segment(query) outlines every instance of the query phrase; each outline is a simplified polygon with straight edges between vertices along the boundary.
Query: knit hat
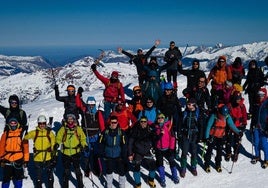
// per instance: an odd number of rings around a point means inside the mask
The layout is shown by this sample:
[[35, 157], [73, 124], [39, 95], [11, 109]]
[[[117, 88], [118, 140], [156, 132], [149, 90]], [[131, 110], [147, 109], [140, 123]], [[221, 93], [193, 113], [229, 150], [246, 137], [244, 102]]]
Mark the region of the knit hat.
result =
[[73, 114], [68, 114], [66, 115], [67, 119], [70, 117], [74, 119], [75, 120], [76, 120], [76, 116]]
[[196, 102], [197, 102], [195, 98], [191, 98], [186, 102], [192, 104], [196, 104]]
[[11, 101], [16, 101], [19, 105], [19, 99], [17, 95], [14, 94], [10, 96], [9, 99], [9, 103], [13, 102]]
[[118, 71], [114, 71], [111, 73], [111, 77], [116, 78], [118, 78], [119, 74], [119, 72]]

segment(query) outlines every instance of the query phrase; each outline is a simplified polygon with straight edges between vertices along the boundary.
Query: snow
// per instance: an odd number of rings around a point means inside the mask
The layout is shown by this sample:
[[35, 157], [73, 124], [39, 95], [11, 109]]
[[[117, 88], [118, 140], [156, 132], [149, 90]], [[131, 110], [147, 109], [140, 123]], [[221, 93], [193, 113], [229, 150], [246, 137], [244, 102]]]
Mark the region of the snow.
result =
[[[248, 187], [257, 187], [261, 188], [268, 187], [266, 182], [268, 171], [261, 168], [260, 162], [254, 165], [250, 164], [252, 149], [251, 138], [248, 130], [249, 128], [250, 121], [248, 121], [247, 131], [243, 138], [242, 143], [244, 149], [240, 155], [238, 161], [235, 163], [231, 175], [229, 172], [233, 162], [227, 162], [223, 159], [222, 163], [223, 169], [222, 173], [216, 172], [214, 168], [211, 169], [211, 173], [207, 174], [203, 169], [203, 164], [201, 156], [199, 154], [198, 176], [194, 177], [187, 169], [186, 178], [180, 178], [180, 184], [174, 185], [170, 178], [171, 173], [168, 165], [166, 163], [166, 177], [167, 187], [207, 188], [214, 187], [225, 188]], [[3, 84], [0, 88], [3, 89], [2, 86], [11, 84], [14, 87], [28, 87], [29, 85], [33, 88], [40, 87], [40, 90], [46, 90], [47, 92], [42, 92], [38, 99], [23, 105], [23, 108], [30, 117], [29, 119], [29, 129], [32, 130], [37, 126], [36, 120], [39, 115], [42, 114], [48, 117], [53, 116], [54, 118], [54, 125], [61, 122], [63, 113], [64, 112], [63, 103], [56, 101], [53, 91], [50, 84], [44, 83], [48, 80], [42, 78], [45, 76], [40, 72], [36, 72], [31, 76], [27, 76], [24, 74], [19, 74], [15, 76], [7, 77], [3, 80]], [[137, 83], [136, 69], [134, 65], [131, 65], [119, 63], [109, 63], [102, 67], [98, 67], [99, 72], [108, 77], [112, 70], [118, 70], [120, 73], [120, 78], [125, 88], [126, 94], [126, 98], [130, 98], [132, 89]], [[84, 71], [78, 75], [88, 78], [78, 85], [76, 81], [74, 85], [78, 87], [80, 86], [84, 87], [86, 81], [90, 82], [90, 84], [86, 86], [83, 95], [84, 101], [89, 96], [94, 96], [99, 103], [102, 98], [102, 94], [104, 87], [100, 81], [96, 79], [89, 67], [81, 68], [83, 64], [83, 61], [79, 61], [74, 64], [82, 63], [78, 71]], [[29, 188], [33, 187], [34, 172], [33, 163], [31, 162], [28, 169], [28, 178], [23, 180], [23, 187]], [[63, 171], [59, 163], [54, 175], [55, 179], [54, 186], [59, 187]], [[181, 91], [186, 87], [186, 79], [183, 75], [178, 75], [179, 90], [178, 91], [178, 97], [182, 97]], [[127, 182], [126, 187], [133, 187], [133, 173], [129, 172], [127, 176]], [[60, 95], [65, 95], [65, 89], [68, 84], [67, 81], [61, 80], [60, 91]], [[72, 172], [72, 177], [70, 183], [70, 187], [75, 187], [76, 184], [74, 172]], [[92, 183], [89, 179], [84, 177], [84, 181], [85, 187], [92, 187]], [[100, 180], [93, 175], [93, 180], [99, 187], [103, 187]], [[4, 120], [1, 115], [0, 122], [3, 130], [4, 124]], [[147, 179], [142, 179], [142, 187], [150, 187], [143, 182]], [[246, 105], [248, 108], [248, 101], [247, 96], [244, 96]], [[7, 106], [7, 99], [0, 104]], [[30, 150], [32, 154], [32, 141], [30, 141]], [[147, 170], [141, 169], [142, 173], [147, 174]], [[69, 67], [72, 71], [77, 67]], [[215, 154], [212, 158], [212, 162], [214, 163]], [[114, 175], [114, 179], [117, 181], [117, 175]], [[160, 187], [158, 181], [156, 181], [157, 187]], [[10, 94], [18, 90], [11, 90]], [[180, 162], [176, 161], [179, 167]], [[59, 76], [63, 76], [63, 71]], [[0, 175], [2, 177], [2, 169]], [[188, 164], [190, 160], [188, 157]]]

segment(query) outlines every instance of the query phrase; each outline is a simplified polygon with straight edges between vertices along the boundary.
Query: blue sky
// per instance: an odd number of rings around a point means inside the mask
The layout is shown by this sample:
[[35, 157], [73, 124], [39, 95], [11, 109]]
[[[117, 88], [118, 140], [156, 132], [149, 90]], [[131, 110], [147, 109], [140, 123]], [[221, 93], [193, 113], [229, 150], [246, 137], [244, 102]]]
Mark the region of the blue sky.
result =
[[162, 40], [162, 46], [167, 45], [169, 41], [174, 40], [178, 46], [191, 45], [213, 45], [220, 42], [227, 45], [241, 44], [268, 40], [268, 2], [247, 0], [239, 1], [231, 0], [219, 1], [205, 0], [197, 1], [175, 0], [171, 1], [159, 0], [125, 0], [127, 1], [111, 0], [89, 0], [85, 1], [71, 0], [4, 0], [0, 0], [0, 46], [47, 46], [54, 45], [58, 46], [67, 45], [112, 45], [116, 46], [153, 44], [156, 39]]

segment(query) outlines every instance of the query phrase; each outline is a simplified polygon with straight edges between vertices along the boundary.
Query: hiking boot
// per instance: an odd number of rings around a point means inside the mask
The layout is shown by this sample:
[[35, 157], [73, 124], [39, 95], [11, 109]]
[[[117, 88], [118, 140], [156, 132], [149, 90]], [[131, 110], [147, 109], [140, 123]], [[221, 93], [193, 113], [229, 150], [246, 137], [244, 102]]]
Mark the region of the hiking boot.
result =
[[209, 165], [205, 165], [205, 167], [204, 168], [207, 173], [210, 173], [211, 172], [210, 167]]
[[148, 180], [147, 182], [150, 187], [151, 188], [155, 188], [156, 186], [155, 182], [153, 181], [155, 180]]
[[265, 160], [262, 165], [263, 170], [264, 169], [268, 167], [268, 160]]
[[220, 172], [221, 174], [222, 170], [221, 166], [216, 166], [216, 170], [219, 174]]
[[225, 157], [225, 161], [230, 161], [231, 155], [232, 154], [226, 154]]
[[160, 181], [160, 186], [162, 187], [166, 187], [165, 179], [164, 181]]
[[180, 171], [180, 175], [183, 179], [185, 177], [186, 173], [186, 168], [182, 168]]
[[197, 176], [197, 173], [196, 166], [192, 166], [194, 167], [191, 167], [191, 173], [195, 176]]
[[260, 162], [260, 157], [254, 157], [251, 161], [252, 164], [256, 164], [259, 160]]
[[232, 160], [233, 162], [237, 162], [238, 158], [238, 154], [236, 154], [232, 156]]
[[179, 178], [177, 177], [172, 179], [174, 183], [174, 184], [178, 184], [179, 182]]
[[135, 188], [141, 188], [141, 183], [137, 184], [136, 183]]

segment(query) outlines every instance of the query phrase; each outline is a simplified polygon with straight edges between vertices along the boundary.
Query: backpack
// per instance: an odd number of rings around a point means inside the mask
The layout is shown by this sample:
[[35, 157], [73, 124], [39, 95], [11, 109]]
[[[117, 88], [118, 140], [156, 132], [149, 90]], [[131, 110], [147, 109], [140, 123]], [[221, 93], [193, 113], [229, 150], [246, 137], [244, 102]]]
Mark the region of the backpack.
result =
[[[35, 132], [35, 137], [34, 137], [33, 141], [35, 144], [37, 137], [38, 139], [39, 131], [37, 128]], [[51, 140], [50, 135], [51, 129], [47, 129], [47, 133], [46, 136], [48, 139], [51, 144]]]
[[[6, 118], [11, 114], [11, 110], [9, 109], [7, 109], [5, 116]], [[23, 111], [24, 110], [20, 109], [19, 108], [20, 112], [19, 115], [20, 113], [20, 118], [23, 119]]]
[[221, 138], [225, 136], [225, 134], [226, 130], [225, 130], [227, 122], [226, 123], [226, 119], [227, 119], [229, 115], [227, 115], [227, 116], [221, 119], [217, 118], [217, 116], [215, 116], [215, 120], [213, 125], [210, 131], [210, 135], [211, 135], [217, 138]]
[[120, 93], [121, 86], [121, 82], [119, 81], [116, 83], [111, 83], [110, 79], [109, 81], [105, 87], [104, 92], [103, 90], [103, 95], [104, 97], [117, 99], [118, 98], [118, 94]]

